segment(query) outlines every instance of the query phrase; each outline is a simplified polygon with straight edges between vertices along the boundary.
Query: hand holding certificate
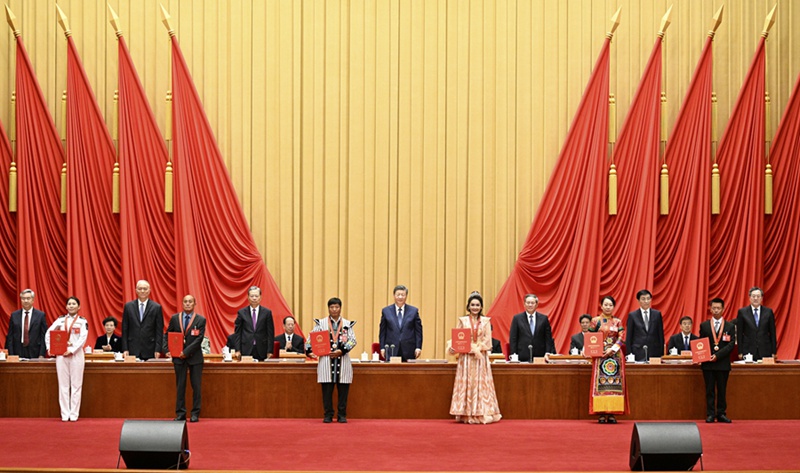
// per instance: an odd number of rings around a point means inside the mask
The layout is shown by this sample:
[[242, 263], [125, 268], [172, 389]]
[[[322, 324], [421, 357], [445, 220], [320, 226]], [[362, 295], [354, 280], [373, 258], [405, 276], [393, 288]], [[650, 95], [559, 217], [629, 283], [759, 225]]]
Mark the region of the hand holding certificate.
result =
[[452, 331], [452, 347], [455, 353], [460, 354], [471, 353], [471, 330], [468, 328], [454, 328]]
[[328, 331], [319, 331], [317, 332], [311, 332], [309, 335], [311, 341], [311, 345], [312, 351], [317, 357], [323, 356], [327, 356], [331, 354], [331, 347], [330, 336]]
[[584, 356], [595, 358], [603, 357], [604, 353], [604, 349], [603, 336], [602, 332], [584, 332]]
[[67, 351], [68, 341], [69, 337], [66, 330], [52, 330], [50, 333], [50, 353], [56, 356], [60, 356], [64, 355]]
[[183, 352], [184, 344], [183, 334], [180, 332], [168, 332], [168, 346], [170, 354], [173, 358], [179, 358], [182, 352]]
[[706, 337], [694, 340], [690, 340], [690, 344], [692, 355], [692, 359], [693, 363], [699, 363], [706, 362], [711, 360], [711, 353], [709, 341], [710, 340]]

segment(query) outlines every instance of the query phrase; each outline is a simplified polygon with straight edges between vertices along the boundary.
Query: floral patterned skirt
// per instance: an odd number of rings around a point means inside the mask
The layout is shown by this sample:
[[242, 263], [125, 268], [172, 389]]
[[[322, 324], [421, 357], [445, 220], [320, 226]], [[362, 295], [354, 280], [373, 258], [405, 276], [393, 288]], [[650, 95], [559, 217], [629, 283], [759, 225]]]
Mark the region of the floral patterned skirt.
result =
[[499, 421], [503, 417], [500, 413], [487, 352], [483, 352], [479, 355], [463, 354], [459, 357], [450, 409], [450, 414], [455, 416], [456, 421], [473, 424], [486, 424]]

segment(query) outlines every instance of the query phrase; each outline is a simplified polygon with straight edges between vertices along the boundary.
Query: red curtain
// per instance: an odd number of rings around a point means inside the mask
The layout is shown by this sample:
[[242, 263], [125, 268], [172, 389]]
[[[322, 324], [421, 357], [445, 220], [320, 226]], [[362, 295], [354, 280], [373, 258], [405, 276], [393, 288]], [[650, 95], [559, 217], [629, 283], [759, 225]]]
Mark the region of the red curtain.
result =
[[34, 73], [21, 37], [17, 39], [16, 64], [16, 98], [18, 186], [18, 200], [17, 287], [21, 289], [29, 288], [35, 291], [35, 306], [45, 311], [49, 322], [66, 312], [67, 282], [66, 230], [65, 217], [60, 212], [60, 174], [64, 159], [64, 151], [53, 121]]
[[176, 286], [175, 253], [175, 231], [171, 213], [167, 214], [164, 209], [164, 172], [168, 159], [168, 152], [123, 37], [118, 37], [119, 68], [119, 155], [121, 170], [121, 191], [120, 214], [122, 265], [122, 288], [125, 301], [135, 299], [135, 283], [143, 278], [151, 284], [151, 298], [161, 304], [166, 317], [178, 310]]
[[122, 304], [120, 237], [119, 224], [112, 210], [112, 173], [115, 161], [115, 149], [71, 36], [67, 38], [68, 45], [67, 68], [67, 126], [68, 192], [67, 237], [68, 261], [68, 292], [81, 300], [81, 315], [89, 321], [89, 341], [104, 332], [101, 320], [110, 315], [119, 315]]
[[[658, 208], [661, 78], [662, 70], [662, 38], [657, 38], [617, 142], [614, 156], [618, 177], [618, 212], [616, 216], [605, 216], [600, 294], [612, 294], [617, 300], [617, 316], [624, 318], [627, 313], [639, 306], [634, 296], [639, 289], [652, 289], [655, 255], [655, 239]], [[576, 319], [570, 326], [577, 332], [578, 323]], [[569, 348], [565, 344], [564, 351]]]
[[[724, 133], [719, 144], [717, 158], [721, 173], [720, 214], [711, 218], [709, 296], [720, 297], [726, 302], [728, 316], [733, 318], [733, 309], [749, 304], [748, 288], [763, 285], [764, 189], [764, 122], [765, 38], [761, 37], [756, 52]], [[765, 299], [765, 305], [769, 306], [771, 299]]]
[[507, 341], [512, 316], [523, 310], [523, 298], [526, 293], [536, 293], [540, 301], [540, 311], [549, 314], [557, 349], [563, 349], [568, 343], [575, 313], [597, 312], [602, 248], [603, 227], [607, 186], [608, 101], [609, 85], [609, 39], [604, 43], [559, 157], [526, 240], [511, 274], [497, 296], [488, 313], [493, 317], [493, 324], [500, 340]]
[[679, 318], [685, 315], [693, 316], [696, 326], [706, 318], [708, 299], [710, 204], [710, 176], [711, 172], [710, 155], [713, 39], [707, 38], [665, 152], [665, 162], [669, 166], [670, 188], [670, 214], [658, 218], [656, 237], [656, 253], [653, 291], [656, 305], [668, 318], [664, 327], [674, 326]]
[[282, 333], [281, 322], [291, 312], [258, 251], [216, 142], [176, 38], [172, 36], [173, 123], [174, 127], [173, 153], [175, 165], [175, 197], [177, 290], [179, 295], [192, 294], [197, 298], [198, 311], [208, 319], [208, 334], [213, 350], [219, 350], [232, 330], [237, 310], [247, 305], [248, 286], [256, 285], [262, 289], [263, 304], [272, 309], [277, 333]]
[[771, 147], [770, 158], [774, 173], [774, 214], [766, 217], [764, 248], [764, 289], [768, 306], [774, 309], [778, 342], [778, 359], [795, 359], [800, 357], [800, 253], [797, 242], [800, 238], [800, 75], [797, 80]]
[[17, 233], [16, 216], [9, 211], [9, 175], [10, 165], [13, 160], [12, 149], [1, 121], [0, 123], [0, 166], [2, 170], [0, 174], [0, 225], [4, 230], [0, 235], [0, 348], [4, 345], [11, 313], [18, 308], [18, 299], [16, 265], [16, 241]]

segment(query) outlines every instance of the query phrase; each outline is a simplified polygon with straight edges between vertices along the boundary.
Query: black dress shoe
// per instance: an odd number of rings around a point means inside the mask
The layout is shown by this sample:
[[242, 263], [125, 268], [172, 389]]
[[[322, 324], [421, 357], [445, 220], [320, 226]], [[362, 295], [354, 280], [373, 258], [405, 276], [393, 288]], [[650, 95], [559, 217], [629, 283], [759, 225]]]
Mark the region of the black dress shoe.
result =
[[605, 424], [607, 422], [605, 416], [601, 416], [598, 420], [598, 423], [603, 424]]
[[720, 422], [726, 423], [730, 423], [732, 422], [725, 414], [717, 416], [717, 420]]
[[611, 424], [617, 424], [617, 421], [615, 417], [613, 416], [609, 416], [607, 420], [608, 423]]
[[324, 417], [323, 422], [326, 423], [332, 423], [332, 419], [333, 418], [325, 416], [327, 417]]
[[199, 421], [199, 417], [196, 415], [192, 415], [190, 419], [190, 422], [197, 422]]
[[715, 419], [713, 416], [707, 416], [706, 419], [706, 423], [714, 423]]
[[338, 416], [337, 421], [339, 423], [347, 423], [347, 420], [345, 416]]
[[173, 420], [178, 421], [184, 421], [187, 419], [183, 416], [178, 416]]

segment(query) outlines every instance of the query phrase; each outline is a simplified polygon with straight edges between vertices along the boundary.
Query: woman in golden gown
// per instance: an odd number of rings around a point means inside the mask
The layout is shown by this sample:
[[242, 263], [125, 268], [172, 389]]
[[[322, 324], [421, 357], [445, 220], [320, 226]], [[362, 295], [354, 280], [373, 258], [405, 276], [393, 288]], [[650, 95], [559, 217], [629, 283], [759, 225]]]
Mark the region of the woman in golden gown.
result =
[[[469, 297], [467, 304], [468, 315], [459, 317], [457, 328], [469, 328], [472, 337], [471, 342], [471, 352], [458, 355], [458, 362], [451, 403], [450, 414], [455, 416], [457, 422], [475, 424], [486, 424], [499, 421], [502, 417], [500, 413], [491, 371], [489, 356], [492, 346], [492, 332], [489, 318], [482, 315], [483, 302], [482, 298], [478, 292], [473, 292]], [[452, 354], [456, 353], [450, 345], [448, 351]]]
[[625, 414], [629, 411], [626, 394], [625, 370], [623, 353], [621, 349], [624, 344], [624, 326], [621, 320], [612, 314], [616, 304], [614, 298], [610, 296], [606, 296], [601, 299], [600, 304], [602, 314], [593, 318], [589, 330], [595, 332], [602, 332], [604, 341], [604, 353], [602, 357], [593, 359], [592, 382], [590, 394], [589, 414], [601, 414], [597, 422], [616, 424], [615, 414]]

